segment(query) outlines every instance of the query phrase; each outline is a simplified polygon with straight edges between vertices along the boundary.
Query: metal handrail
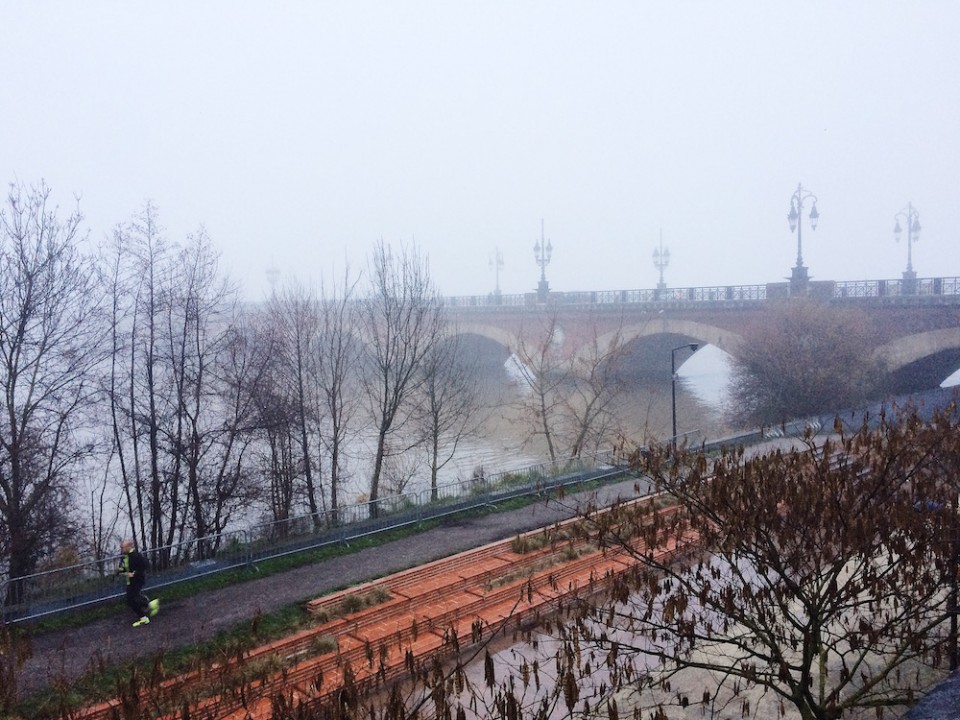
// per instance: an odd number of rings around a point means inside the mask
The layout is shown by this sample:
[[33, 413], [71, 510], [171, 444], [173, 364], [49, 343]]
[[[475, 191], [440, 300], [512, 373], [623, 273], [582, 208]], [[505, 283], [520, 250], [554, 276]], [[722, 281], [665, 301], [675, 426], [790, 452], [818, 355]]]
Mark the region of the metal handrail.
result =
[[[681, 303], [686, 304], [762, 302], [770, 299], [790, 296], [789, 282], [763, 284], [598, 291], [553, 291], [548, 294], [547, 304], [568, 307], [604, 307], [628, 305]], [[843, 281], [819, 281], [810, 283], [813, 294], [820, 298], [841, 301], [864, 299], [925, 301], [949, 299], [960, 302], [960, 277], [943, 277], [939, 278], [893, 279]], [[541, 296], [535, 292], [519, 294], [498, 294], [442, 297], [441, 304], [445, 307], [459, 311], [483, 310], [488, 312], [507, 311], [540, 305]]]

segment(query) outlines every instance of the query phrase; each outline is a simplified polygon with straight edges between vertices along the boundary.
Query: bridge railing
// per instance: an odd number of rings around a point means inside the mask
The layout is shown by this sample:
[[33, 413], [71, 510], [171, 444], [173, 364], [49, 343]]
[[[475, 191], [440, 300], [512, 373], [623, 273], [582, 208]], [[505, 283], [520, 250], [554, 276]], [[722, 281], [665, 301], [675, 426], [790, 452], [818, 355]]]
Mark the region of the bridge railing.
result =
[[512, 309], [528, 305], [528, 294], [491, 294], [487, 295], [461, 296], [444, 297], [440, 300], [445, 306], [458, 309], [481, 308], [486, 310], [498, 308]]
[[[621, 305], [690, 303], [694, 304], [758, 302], [790, 296], [790, 282], [764, 284], [596, 291], [549, 292], [546, 304], [567, 307], [608, 307]], [[892, 279], [844, 281], [819, 281], [810, 283], [810, 294], [819, 298], [840, 301], [866, 299], [916, 301], [943, 299], [960, 302], [960, 277], [944, 277], [940, 278]], [[498, 294], [444, 297], [441, 302], [448, 308], [459, 310], [507, 311], [525, 307], [535, 307], [543, 304], [541, 294], [532, 292], [521, 294]]]
[[950, 277], [948, 278], [928, 278], [849, 281], [838, 281], [834, 283], [834, 299], [856, 298], [924, 298], [960, 295], [960, 278]]

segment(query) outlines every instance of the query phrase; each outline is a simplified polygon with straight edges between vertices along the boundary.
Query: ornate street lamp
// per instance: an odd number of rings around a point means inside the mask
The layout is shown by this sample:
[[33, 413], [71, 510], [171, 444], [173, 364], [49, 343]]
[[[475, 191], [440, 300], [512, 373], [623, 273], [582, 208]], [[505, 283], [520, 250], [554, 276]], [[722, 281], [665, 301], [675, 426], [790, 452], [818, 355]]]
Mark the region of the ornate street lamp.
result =
[[499, 279], [500, 275], [500, 271], [504, 266], [504, 261], [503, 256], [499, 248], [495, 248], [495, 253], [490, 259], [490, 267], [495, 271], [495, 289], [494, 294], [495, 298], [499, 299], [501, 295], [501, 291]]
[[660, 232], [660, 241], [659, 248], [653, 250], [653, 262], [659, 273], [659, 281], [657, 287], [658, 293], [666, 289], [663, 272], [664, 268], [668, 266], [670, 258], [669, 249], [664, 249], [662, 241], [662, 229]]
[[534, 247], [535, 259], [541, 270], [540, 279], [537, 291], [538, 293], [538, 302], [545, 303], [547, 302], [549, 291], [549, 285], [546, 279], [545, 270], [551, 259], [552, 253], [552, 243], [548, 240], [544, 240], [544, 224], [542, 218], [541, 223], [541, 239], [536, 242]]
[[901, 217], [905, 220], [907, 232], [907, 267], [903, 274], [904, 290], [907, 294], [914, 294], [916, 286], [916, 273], [913, 269], [912, 262], [912, 244], [918, 240], [921, 228], [919, 220], [919, 212], [912, 206], [911, 202], [904, 209], [895, 214], [895, 222], [894, 235], [897, 242], [899, 242], [903, 231], [900, 224]]
[[671, 350], [671, 375], [672, 397], [672, 447], [674, 452], [676, 452], [677, 446], [677, 431], [676, 408], [676, 370], [675, 355], [677, 351], [688, 348], [695, 353], [699, 348], [699, 344], [693, 343], [682, 345]]
[[798, 188], [791, 197], [791, 208], [787, 218], [792, 232], [796, 231], [797, 237], [797, 257], [796, 266], [792, 269], [791, 282], [791, 290], [800, 293], [805, 290], [809, 279], [807, 269], [803, 264], [802, 249], [802, 219], [801, 214], [806, 201], [812, 198], [812, 207], [808, 216], [811, 228], [815, 231], [820, 217], [816, 205], [817, 199], [815, 195], [803, 189], [802, 184], [798, 184]]

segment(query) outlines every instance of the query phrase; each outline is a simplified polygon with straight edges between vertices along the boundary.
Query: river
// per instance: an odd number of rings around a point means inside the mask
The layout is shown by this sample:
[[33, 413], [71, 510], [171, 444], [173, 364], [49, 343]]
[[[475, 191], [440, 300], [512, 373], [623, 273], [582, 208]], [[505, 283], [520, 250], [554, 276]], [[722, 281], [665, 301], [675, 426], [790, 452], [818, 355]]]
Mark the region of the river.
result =
[[[459, 442], [454, 457], [439, 473], [440, 483], [466, 479], [481, 471], [486, 475], [519, 470], [546, 461], [549, 455], [543, 439], [535, 435], [529, 419], [520, 408], [524, 388], [521, 374], [517, 371], [514, 360], [508, 358], [484, 386], [490, 389], [486, 396], [479, 432]], [[677, 373], [677, 413], [679, 433], [691, 433], [696, 437], [715, 437], [729, 430], [724, 417], [728, 407], [729, 355], [708, 344], [681, 363]], [[671, 391], [668, 371], [665, 376], [641, 377], [616, 399], [619, 431], [630, 442], [640, 444], [670, 438], [672, 414]], [[429, 488], [428, 460], [422, 451], [413, 450], [389, 459], [387, 472], [381, 488], [382, 496], [395, 492], [421, 492]], [[373, 456], [375, 439], [368, 433], [357, 440], [352, 464], [354, 472], [342, 495], [345, 502], [366, 497], [368, 473], [365, 460]], [[601, 452], [611, 449], [606, 446], [596, 449]]]
[[[533, 437], [529, 422], [518, 408], [522, 391], [522, 377], [509, 357], [499, 368], [488, 365], [487, 386], [495, 389], [487, 396], [480, 432], [460, 442], [454, 457], [440, 472], [440, 482], [450, 482], [468, 478], [482, 470], [485, 475], [515, 471], [545, 461], [549, 455], [541, 438]], [[712, 345], [706, 345], [683, 359], [678, 352], [676, 416], [678, 432], [699, 440], [721, 437], [737, 430], [729, 421], [736, 411], [731, 405], [730, 384], [733, 362], [728, 354]], [[641, 444], [669, 438], [672, 432], [672, 405], [668, 366], [665, 373], [640, 376], [618, 400], [618, 411], [622, 434], [630, 442]], [[400, 485], [405, 492], [425, 491], [429, 486], [426, 455], [411, 451], [402, 459], [391, 459], [393, 480], [389, 478], [381, 494]], [[369, 460], [373, 453], [372, 439], [365, 441], [359, 440], [351, 463], [353, 475], [342, 495], [345, 502], [366, 496]], [[943, 381], [942, 388], [960, 384], [959, 370]]]

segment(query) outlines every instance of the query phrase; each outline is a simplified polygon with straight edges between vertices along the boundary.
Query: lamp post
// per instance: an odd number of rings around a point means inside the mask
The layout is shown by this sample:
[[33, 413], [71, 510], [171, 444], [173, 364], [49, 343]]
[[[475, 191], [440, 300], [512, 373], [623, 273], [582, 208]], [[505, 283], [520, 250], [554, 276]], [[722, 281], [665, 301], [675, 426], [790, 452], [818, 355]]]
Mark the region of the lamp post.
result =
[[541, 239], [536, 242], [534, 247], [535, 259], [541, 270], [540, 280], [538, 286], [538, 301], [542, 303], [546, 303], [549, 292], [549, 285], [546, 279], [545, 270], [551, 259], [552, 253], [552, 243], [548, 240], [544, 240], [544, 224], [542, 218], [541, 223]]
[[819, 215], [816, 205], [817, 199], [815, 195], [803, 189], [801, 183], [791, 197], [791, 208], [787, 218], [792, 232], [796, 231], [797, 237], [797, 255], [796, 266], [792, 269], [791, 282], [791, 292], [801, 294], [806, 288], [809, 279], [807, 269], [803, 264], [802, 249], [802, 219], [801, 215], [805, 201], [812, 198], [812, 207], [808, 216], [811, 228], [815, 231], [819, 220]]
[[666, 289], [663, 272], [664, 268], [668, 266], [670, 258], [669, 249], [664, 249], [662, 241], [662, 228], [660, 234], [660, 239], [659, 248], [653, 250], [653, 262], [659, 273], [659, 281], [657, 286], [658, 298], [662, 291]]
[[895, 221], [894, 236], [898, 243], [902, 233], [900, 222], [901, 217], [905, 220], [907, 233], [907, 267], [902, 276], [904, 281], [904, 290], [906, 294], [914, 294], [916, 286], [916, 273], [913, 269], [912, 262], [912, 244], [918, 240], [921, 228], [919, 220], [919, 212], [912, 206], [910, 202], [904, 209], [895, 214]]
[[676, 452], [677, 444], [676, 397], [676, 370], [675, 355], [677, 351], [687, 348], [695, 352], [699, 349], [699, 345], [695, 343], [690, 343], [671, 349], [671, 378], [672, 400], [672, 447], [674, 452]]
[[501, 293], [500, 282], [499, 284], [500, 271], [504, 266], [504, 261], [503, 256], [499, 248], [495, 248], [494, 256], [490, 260], [490, 267], [495, 271], [495, 286], [494, 297], [499, 300]]

